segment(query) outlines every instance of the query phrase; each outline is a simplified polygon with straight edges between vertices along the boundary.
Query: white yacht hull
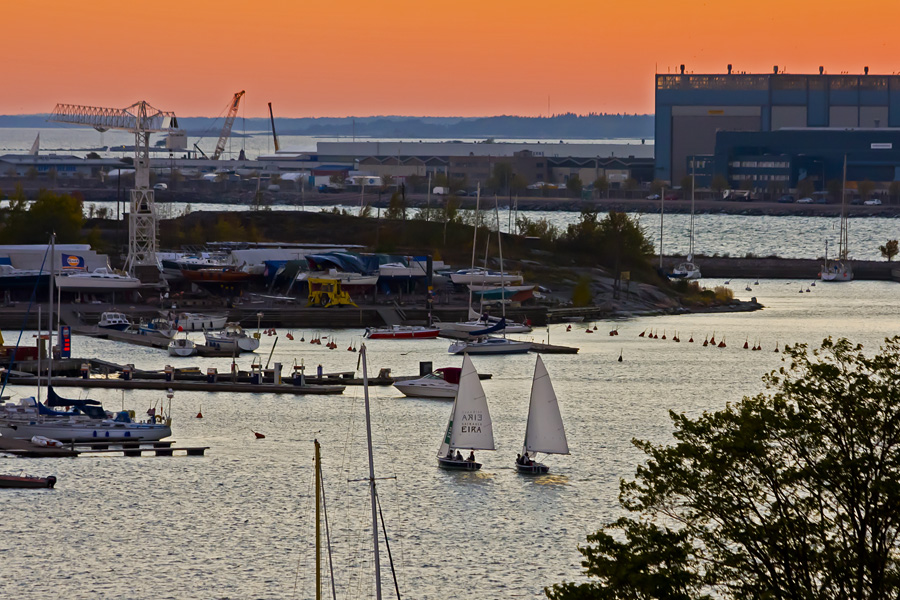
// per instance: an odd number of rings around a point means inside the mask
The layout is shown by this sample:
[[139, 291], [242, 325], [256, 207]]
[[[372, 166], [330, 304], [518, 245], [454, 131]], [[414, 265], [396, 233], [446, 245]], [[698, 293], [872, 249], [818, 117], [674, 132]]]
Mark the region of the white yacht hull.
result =
[[426, 380], [410, 380], [408, 381], [396, 382], [393, 386], [405, 395], [410, 397], [431, 398], [439, 398], [452, 399], [456, 396], [458, 389], [458, 385], [450, 384], [435, 380], [430, 381]]
[[170, 426], [163, 424], [139, 423], [124, 423], [109, 421], [76, 423], [47, 421], [43, 422], [31, 421], [27, 422], [0, 422], [0, 436], [16, 439], [30, 439], [36, 435], [65, 442], [118, 441], [157, 441], [172, 435]]

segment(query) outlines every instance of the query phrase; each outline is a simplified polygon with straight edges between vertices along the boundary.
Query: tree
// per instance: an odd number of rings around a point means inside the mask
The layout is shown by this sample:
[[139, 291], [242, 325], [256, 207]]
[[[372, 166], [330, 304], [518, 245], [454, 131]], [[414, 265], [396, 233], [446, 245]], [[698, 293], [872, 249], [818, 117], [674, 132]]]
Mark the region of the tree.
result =
[[494, 165], [492, 175], [487, 184], [488, 187], [499, 194], [508, 192], [510, 183], [514, 174], [512, 164], [507, 162], [499, 162]]
[[868, 200], [876, 186], [874, 182], [868, 179], [866, 179], [857, 183], [857, 189], [863, 201]]
[[682, 198], [686, 199], [690, 197], [693, 188], [694, 182], [694, 178], [689, 175], [683, 176], [680, 182], [682, 191]]
[[569, 176], [567, 183], [567, 189], [573, 197], [580, 197], [583, 187], [583, 183], [580, 177], [577, 173], [574, 173]]
[[815, 185], [810, 179], [806, 178], [799, 181], [797, 185], [797, 193], [800, 198], [811, 197], [815, 191]]
[[889, 240], [886, 244], [879, 247], [882, 256], [888, 260], [889, 262], [900, 252], [900, 248], [898, 248], [898, 240]]
[[659, 179], [654, 179], [650, 185], [650, 189], [651, 193], [659, 195], [662, 193], [663, 189], [666, 185], [666, 182]]
[[720, 174], [716, 174], [713, 178], [710, 185], [710, 189], [715, 192], [719, 199], [721, 199], [724, 191], [729, 188], [729, 183], [726, 177]]
[[385, 213], [385, 218], [398, 220], [401, 219], [406, 219], [407, 204], [404, 196], [400, 191], [396, 191], [391, 196], [388, 207]]
[[514, 193], [520, 193], [526, 190], [528, 185], [527, 179], [522, 175], [518, 174], [514, 174], [510, 182], [510, 191]]
[[381, 179], [382, 183], [381, 188], [382, 191], [386, 191], [395, 184], [395, 179], [393, 175], [385, 173], [386, 174], [381, 175]]
[[598, 195], [598, 198], [603, 197], [608, 197], [608, 193], [610, 188], [610, 184], [608, 179], [605, 175], [601, 175], [594, 180], [593, 186]]
[[91, 151], [84, 157], [88, 160], [100, 160], [102, 157], [96, 152]]
[[784, 366], [764, 377], [768, 391], [715, 412], [693, 418], [672, 413], [676, 444], [659, 447], [643, 441], [634, 442], [649, 458], [637, 471], [635, 481], [621, 483], [620, 503], [632, 516], [623, 517], [589, 537], [587, 546], [580, 548], [588, 576], [596, 579], [583, 584], [566, 583], [544, 590], [554, 600], [582, 599], [715, 598], [787, 599], [894, 598], [900, 582], [900, 459], [900, 383], [895, 370], [900, 358], [900, 338], [888, 338], [875, 356], [865, 356], [860, 345], [828, 338], [814, 351], [801, 344], [784, 350]]
[[337, 172], [330, 175], [329, 180], [330, 183], [335, 186], [342, 187], [344, 186], [346, 177], [346, 173], [342, 172]]
[[892, 181], [889, 186], [888, 191], [891, 203], [896, 204], [900, 199], [900, 181]]
[[74, 196], [66, 194], [59, 195], [50, 191], [42, 190], [35, 201], [27, 208], [23, 193], [19, 196], [19, 187], [11, 205], [7, 223], [4, 233], [10, 243], [46, 243], [51, 233], [56, 232], [58, 243], [76, 243], [80, 241], [82, 227], [84, 222], [82, 201]]

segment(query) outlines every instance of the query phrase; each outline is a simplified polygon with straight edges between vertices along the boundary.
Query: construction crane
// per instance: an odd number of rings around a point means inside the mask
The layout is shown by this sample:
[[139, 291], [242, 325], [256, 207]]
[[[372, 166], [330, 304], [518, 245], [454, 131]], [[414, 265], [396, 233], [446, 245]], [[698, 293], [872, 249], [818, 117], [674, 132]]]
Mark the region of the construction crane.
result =
[[130, 193], [129, 234], [129, 245], [125, 268], [133, 275], [159, 279], [159, 263], [157, 258], [158, 238], [158, 225], [153, 191], [150, 187], [149, 137], [152, 132], [177, 132], [177, 120], [173, 112], [160, 111], [143, 100], [123, 109], [105, 108], [65, 104], [57, 104], [48, 120], [56, 122], [90, 126], [101, 132], [113, 129], [129, 131], [135, 134], [134, 148], [135, 188]]
[[212, 159], [217, 161], [224, 151], [226, 142], [230, 136], [234, 121], [237, 114], [240, 102], [245, 93], [243, 90], [234, 95], [214, 152]]

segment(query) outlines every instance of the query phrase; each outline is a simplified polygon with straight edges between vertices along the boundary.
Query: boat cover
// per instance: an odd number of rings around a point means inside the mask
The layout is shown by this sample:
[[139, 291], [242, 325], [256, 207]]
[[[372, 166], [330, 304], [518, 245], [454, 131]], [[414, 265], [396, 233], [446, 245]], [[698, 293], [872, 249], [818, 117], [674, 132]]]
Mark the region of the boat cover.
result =
[[467, 333], [471, 336], [476, 337], [485, 335], [499, 331], [505, 329], [506, 325], [505, 317], [500, 319], [496, 324], [484, 329], [471, 331]]

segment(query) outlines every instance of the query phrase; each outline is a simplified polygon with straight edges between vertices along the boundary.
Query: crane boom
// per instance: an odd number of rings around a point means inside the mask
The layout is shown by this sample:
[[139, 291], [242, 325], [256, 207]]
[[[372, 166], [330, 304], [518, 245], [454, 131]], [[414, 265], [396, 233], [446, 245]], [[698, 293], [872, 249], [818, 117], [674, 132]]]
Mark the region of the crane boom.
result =
[[232, 102], [230, 107], [212, 158], [214, 160], [218, 160], [223, 153], [227, 140], [230, 136], [233, 124], [237, 114], [240, 102], [245, 93], [243, 90], [234, 95]]
[[134, 149], [135, 187], [130, 193], [129, 230], [129, 246], [125, 269], [134, 274], [144, 275], [154, 281], [159, 278], [159, 264], [157, 256], [158, 238], [158, 224], [154, 201], [154, 193], [150, 186], [150, 162], [149, 139], [152, 132], [172, 131], [178, 128], [175, 113], [158, 110], [143, 100], [123, 109], [107, 108], [67, 104], [57, 104], [49, 119], [51, 121], [92, 127], [101, 132], [112, 129], [129, 131], [135, 135]]

